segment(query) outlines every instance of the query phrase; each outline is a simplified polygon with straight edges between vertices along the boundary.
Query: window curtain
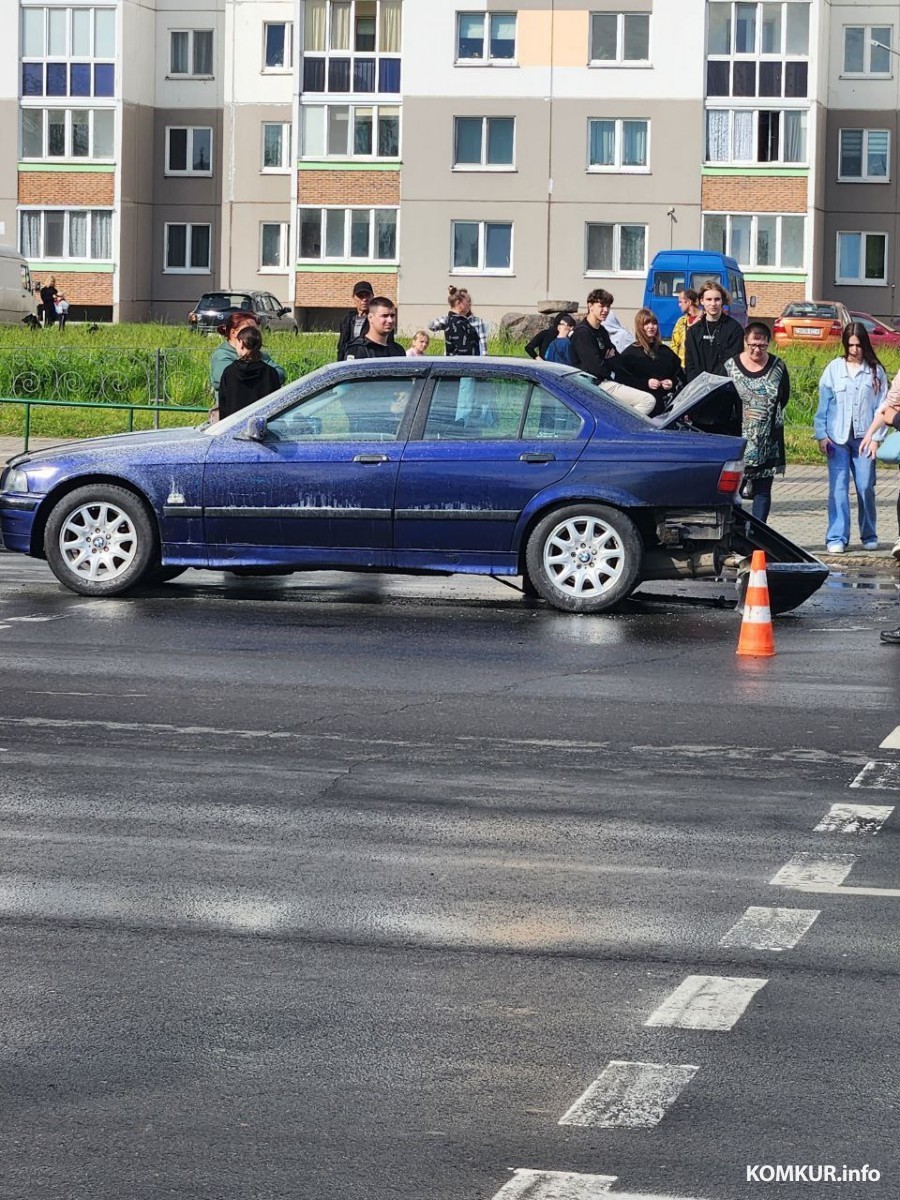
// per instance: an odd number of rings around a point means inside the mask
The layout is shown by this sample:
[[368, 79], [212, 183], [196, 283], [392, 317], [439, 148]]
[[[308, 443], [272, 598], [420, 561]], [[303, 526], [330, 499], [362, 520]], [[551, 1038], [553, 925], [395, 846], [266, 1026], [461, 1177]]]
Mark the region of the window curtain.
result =
[[755, 162], [754, 147], [754, 115], [752, 111], [746, 110], [736, 110], [733, 115], [733, 138], [732, 161], [739, 162]]
[[845, 129], [840, 131], [840, 156], [839, 175], [846, 178], [860, 178], [862, 174], [862, 154], [863, 130]]
[[20, 234], [20, 252], [27, 258], [41, 258], [41, 212], [26, 211], [21, 213]]
[[351, 35], [351, 4], [342, 0], [339, 2], [333, 2], [331, 6], [331, 25], [330, 48], [334, 50], [349, 50]]
[[171, 51], [170, 66], [171, 74], [188, 74], [188, 32], [178, 31], [171, 34]]
[[615, 122], [596, 120], [590, 122], [590, 166], [613, 166], [615, 162]]
[[853, 233], [839, 232], [838, 237], [839, 248], [838, 255], [839, 262], [838, 271], [839, 278], [845, 280], [855, 280], [861, 277], [860, 263], [861, 237], [860, 233]]
[[108, 211], [94, 211], [92, 215], [91, 234], [91, 252], [90, 257], [95, 260], [112, 260], [112, 213]]
[[784, 162], [804, 162], [806, 158], [806, 126], [807, 116], [805, 112], [786, 111], [784, 115]]
[[389, 53], [399, 53], [401, 48], [401, 0], [381, 0], [380, 11], [380, 26], [379, 51]]
[[305, 10], [304, 35], [304, 51], [324, 51], [326, 47], [326, 0], [307, 0]]
[[729, 120], [729, 113], [724, 110], [707, 110], [707, 137], [706, 158], [708, 162], [728, 162], [730, 157]]
[[622, 225], [620, 232], [620, 270], [625, 271], [644, 271], [646, 264], [645, 246], [646, 240], [646, 227], [642, 225]]
[[887, 173], [889, 138], [889, 132], [885, 130], [869, 130], [867, 140], [867, 175], [871, 178], [887, 178]]
[[623, 124], [622, 166], [645, 166], [647, 162], [647, 135], [648, 127], [646, 121], [631, 121], [625, 120]]

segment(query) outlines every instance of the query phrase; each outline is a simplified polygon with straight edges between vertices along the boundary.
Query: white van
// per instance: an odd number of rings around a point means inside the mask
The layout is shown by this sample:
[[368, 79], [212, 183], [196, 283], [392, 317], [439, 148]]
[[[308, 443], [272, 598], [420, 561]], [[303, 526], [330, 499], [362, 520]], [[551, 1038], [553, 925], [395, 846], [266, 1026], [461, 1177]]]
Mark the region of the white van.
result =
[[0, 323], [21, 322], [28, 314], [35, 315], [35, 306], [34, 295], [29, 267], [25, 258], [13, 247], [0, 245]]

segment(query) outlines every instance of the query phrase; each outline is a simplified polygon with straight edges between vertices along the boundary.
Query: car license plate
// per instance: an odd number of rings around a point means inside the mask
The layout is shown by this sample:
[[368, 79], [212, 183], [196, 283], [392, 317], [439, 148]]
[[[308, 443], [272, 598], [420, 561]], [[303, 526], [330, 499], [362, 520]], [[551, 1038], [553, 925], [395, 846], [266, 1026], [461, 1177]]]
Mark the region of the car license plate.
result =
[[821, 328], [801, 328], [803, 327], [794, 329], [795, 336], [802, 337], [817, 338], [821, 338], [822, 334]]

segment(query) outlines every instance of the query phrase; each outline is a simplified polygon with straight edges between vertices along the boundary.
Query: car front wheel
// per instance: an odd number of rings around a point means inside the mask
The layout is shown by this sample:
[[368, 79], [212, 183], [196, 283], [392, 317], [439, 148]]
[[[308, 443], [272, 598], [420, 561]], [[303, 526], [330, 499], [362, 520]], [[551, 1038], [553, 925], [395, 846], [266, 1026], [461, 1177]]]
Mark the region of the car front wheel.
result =
[[151, 517], [142, 501], [128, 490], [114, 485], [95, 484], [82, 487], [68, 494], [55, 505], [47, 521], [44, 543], [47, 560], [58, 580], [74, 592], [89, 596], [114, 596], [125, 592], [142, 580], [152, 562], [157, 561], [157, 536]]
[[580, 504], [551, 512], [539, 522], [529, 538], [526, 549], [526, 565], [529, 577], [539, 594], [556, 608], [575, 613], [597, 613], [608, 609], [627, 597], [639, 581], [642, 558], [642, 541], [633, 523], [624, 513], [604, 505]]

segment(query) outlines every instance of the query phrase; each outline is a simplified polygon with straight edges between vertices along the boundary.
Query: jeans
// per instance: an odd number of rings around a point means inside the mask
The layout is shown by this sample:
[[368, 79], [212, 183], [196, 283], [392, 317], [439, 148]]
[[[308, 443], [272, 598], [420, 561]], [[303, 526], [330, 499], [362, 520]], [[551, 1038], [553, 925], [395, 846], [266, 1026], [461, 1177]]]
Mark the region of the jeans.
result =
[[753, 478], [753, 494], [751, 511], [753, 516], [761, 521], [766, 522], [771, 508], [773, 476]]
[[846, 546], [850, 539], [850, 518], [849, 481], [852, 476], [858, 499], [858, 517], [861, 542], [877, 541], [875, 493], [876, 466], [874, 460], [859, 453], [861, 438], [852, 438], [845, 445], [831, 443], [831, 452], [828, 456], [829, 493], [828, 502], [828, 526], [825, 539], [826, 543], [838, 542]]

